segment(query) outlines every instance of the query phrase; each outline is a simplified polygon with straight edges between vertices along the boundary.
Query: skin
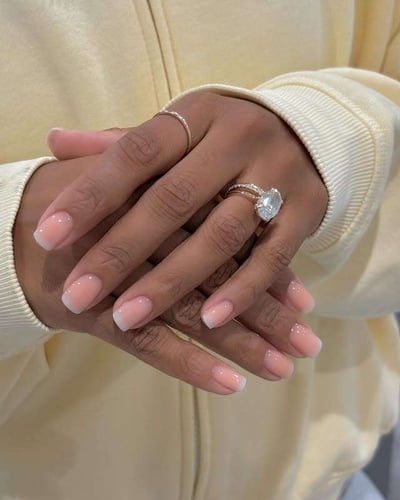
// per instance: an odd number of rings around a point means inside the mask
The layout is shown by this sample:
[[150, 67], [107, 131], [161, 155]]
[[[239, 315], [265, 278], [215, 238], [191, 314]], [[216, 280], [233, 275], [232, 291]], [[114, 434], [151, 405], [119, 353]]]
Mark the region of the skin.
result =
[[[113, 320], [112, 314], [116, 298], [166, 257], [182, 241], [188, 239], [207, 216], [213, 205], [204, 208], [188, 221], [186, 228], [174, 232], [153, 254], [148, 261], [144, 262], [126, 277], [124, 281], [94, 307], [78, 315], [66, 310], [60, 299], [64, 282], [69, 272], [129, 211], [142, 193], [138, 191], [126, 199], [125, 203], [76, 242], [54, 252], [47, 252], [35, 243], [32, 234], [40, 216], [48, 205], [71, 185], [98, 165], [99, 156], [90, 156], [82, 158], [49, 163], [39, 168], [31, 178], [25, 190], [14, 227], [15, 262], [19, 279], [25, 295], [33, 310], [40, 320], [51, 328], [89, 333], [126, 351], [167, 374], [205, 390], [219, 394], [230, 394], [243, 388], [245, 380], [225, 362], [205, 351], [198, 345], [176, 336], [170, 327], [178, 329], [216, 353], [236, 363], [251, 372], [268, 380], [278, 380], [291, 375], [294, 366], [287, 355], [304, 356], [293, 347], [290, 338], [290, 326], [299, 321], [295, 309], [284, 304], [287, 300], [287, 291], [289, 283], [296, 279], [289, 269], [283, 269], [268, 292], [264, 292], [258, 300], [240, 319], [241, 323], [232, 320], [211, 333], [201, 320], [200, 311], [207, 297], [222, 285], [248, 255], [249, 249], [244, 247], [237, 257], [238, 261], [230, 258], [213, 274], [198, 287], [177, 301], [158, 318], [141, 327], [122, 333]], [[150, 187], [144, 185], [142, 192]]]
[[[67, 217], [61, 238], [46, 249], [64, 249], [77, 241], [106, 217], [116, 211], [141, 184], [161, 175], [126, 214], [119, 219], [100, 240], [87, 251], [67, 277], [63, 289], [71, 299], [68, 306], [79, 313], [90, 309], [101, 302], [199, 210], [217, 195], [230, 182], [252, 182], [265, 188], [277, 186], [283, 195], [284, 204], [278, 216], [265, 227], [247, 259], [201, 306], [202, 320], [211, 327], [221, 326], [247, 313], [286, 268], [304, 240], [318, 228], [326, 211], [328, 200], [327, 191], [310, 157], [298, 139], [279, 117], [257, 104], [238, 99], [206, 93], [187, 95], [173, 107], [186, 118], [191, 127], [193, 142], [191, 152], [185, 157], [186, 135], [179, 121], [167, 116], [158, 116], [131, 130], [102, 154], [96, 163], [70, 185], [49, 205], [40, 218], [37, 234], [44, 229], [50, 217]], [[161, 315], [203, 282], [237, 253], [258, 227], [260, 221], [249, 201], [237, 195], [228, 198], [214, 208], [194, 233], [166, 258], [124, 291], [114, 304], [114, 319], [123, 330], [142, 327]], [[83, 304], [73, 300], [77, 282], [87, 276], [94, 276], [99, 286], [93, 296]], [[217, 314], [211, 322], [209, 314], [223, 305], [227, 305], [225, 315]]]

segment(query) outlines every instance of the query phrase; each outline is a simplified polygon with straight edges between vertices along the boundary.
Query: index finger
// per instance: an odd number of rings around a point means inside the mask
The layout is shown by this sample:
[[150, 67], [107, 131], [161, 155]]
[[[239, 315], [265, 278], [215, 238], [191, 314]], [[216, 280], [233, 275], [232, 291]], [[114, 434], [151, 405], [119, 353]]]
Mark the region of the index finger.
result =
[[[41, 217], [34, 235], [37, 243], [47, 250], [59, 249], [71, 244], [92, 229], [103, 219], [122, 205], [132, 193], [142, 184], [157, 175], [164, 173], [184, 156], [187, 145], [187, 137], [185, 129], [179, 121], [168, 115], [158, 115], [141, 125], [133, 128], [116, 143], [109, 147], [103, 155], [99, 156], [97, 163], [78, 178], [54, 200]], [[198, 109], [201, 99], [179, 103], [182, 109], [182, 114], [191, 125], [192, 145], [196, 146], [204, 136], [211, 122], [211, 118], [199, 120], [198, 116], [204, 117], [204, 112], [199, 113]]]

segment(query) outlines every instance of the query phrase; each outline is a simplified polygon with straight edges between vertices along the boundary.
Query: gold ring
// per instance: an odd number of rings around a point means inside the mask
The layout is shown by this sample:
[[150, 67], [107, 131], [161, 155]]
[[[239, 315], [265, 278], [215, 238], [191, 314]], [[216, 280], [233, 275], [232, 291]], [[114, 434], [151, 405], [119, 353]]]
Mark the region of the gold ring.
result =
[[191, 133], [190, 128], [186, 120], [182, 115], [175, 111], [165, 110], [160, 111], [153, 116], [162, 115], [167, 115], [172, 117], [178, 120], [184, 128], [187, 138], [187, 147], [185, 152], [184, 155], [188, 154], [191, 149], [192, 143], [192, 137]]
[[238, 194], [244, 197], [254, 203], [254, 208], [256, 213], [264, 222], [268, 222], [274, 218], [279, 212], [283, 203], [282, 197], [280, 191], [276, 188], [270, 188], [266, 190], [252, 183], [235, 183], [228, 188], [224, 194], [224, 198], [234, 194]]

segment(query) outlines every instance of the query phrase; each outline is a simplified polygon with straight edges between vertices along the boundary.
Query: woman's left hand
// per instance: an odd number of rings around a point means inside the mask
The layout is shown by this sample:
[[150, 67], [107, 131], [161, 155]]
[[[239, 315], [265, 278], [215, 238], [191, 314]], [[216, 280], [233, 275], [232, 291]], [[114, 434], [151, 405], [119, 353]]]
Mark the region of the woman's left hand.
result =
[[[90, 308], [98, 303], [114, 289], [173, 233], [230, 183], [252, 183], [266, 189], [273, 187], [279, 189], [284, 201], [280, 212], [263, 230], [249, 257], [230, 279], [208, 298], [202, 309], [203, 321], [210, 327], [220, 326], [248, 309], [271, 284], [279, 272], [287, 267], [305, 238], [316, 230], [326, 211], [328, 196], [326, 189], [310, 157], [297, 137], [281, 119], [267, 109], [251, 102], [209, 93], [198, 93], [185, 96], [172, 107], [188, 121], [192, 135], [192, 149], [185, 155], [187, 134], [179, 121], [168, 115], [158, 115], [141, 125], [132, 129], [102, 155], [98, 164], [75, 181], [50, 205], [41, 218], [36, 233], [37, 241], [48, 250], [64, 247], [74, 242], [123, 204], [133, 191], [149, 179], [162, 175], [142, 196], [136, 204], [81, 260], [67, 278], [64, 289], [70, 306], [80, 311]], [[176, 250], [122, 294], [114, 305], [114, 319], [122, 330], [139, 327], [158, 316], [201, 283], [241, 248], [259, 226], [260, 221], [250, 201], [237, 195], [228, 197], [213, 210], [195, 233], [182, 243]], [[75, 304], [72, 284], [86, 275], [96, 276], [98, 285], [92, 297], [85, 296], [84, 304]], [[58, 221], [57, 242], [51, 234], [54, 221]]]

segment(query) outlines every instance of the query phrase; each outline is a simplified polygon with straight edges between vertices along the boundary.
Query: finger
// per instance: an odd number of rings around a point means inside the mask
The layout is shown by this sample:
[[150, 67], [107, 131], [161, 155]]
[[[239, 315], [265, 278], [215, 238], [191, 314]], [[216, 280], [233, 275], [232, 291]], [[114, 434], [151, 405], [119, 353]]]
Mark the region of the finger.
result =
[[307, 236], [307, 228], [297, 222], [306, 216], [301, 210], [292, 209], [289, 203], [286, 203], [276, 218], [267, 225], [264, 232], [253, 249], [251, 255], [235, 274], [217, 291], [208, 299], [203, 308], [203, 321], [211, 328], [221, 325], [239, 315], [253, 304], [263, 292], [271, 286], [277, 276], [290, 265], [291, 260]]
[[237, 197], [231, 197], [223, 203], [218, 205], [200, 228], [161, 263], [143, 278], [136, 283], [119, 298], [115, 305], [115, 318], [122, 330], [141, 326], [146, 322], [158, 316], [179, 299], [195, 288], [209, 276], [223, 263], [238, 251], [254, 230], [258, 223], [258, 219], [255, 215], [252, 205], [245, 199]]
[[112, 299], [109, 297], [91, 311], [79, 316], [66, 311], [65, 320], [68, 329], [81, 332], [85, 331], [135, 356], [135, 357], [166, 374], [204, 390], [222, 395], [232, 394], [243, 389], [247, 380], [226, 363], [195, 345], [180, 338], [166, 325], [159, 320], [149, 323], [145, 328], [121, 332], [114, 323], [112, 317]]
[[282, 303], [296, 311], [303, 313], [309, 313], [315, 308], [315, 300], [297, 275], [295, 275], [289, 268], [285, 268], [275, 279], [275, 280], [268, 290], [270, 294]]
[[[279, 352], [275, 345], [271, 343], [268, 335], [259, 335], [240, 323], [232, 321], [220, 328], [215, 329], [211, 335], [209, 330], [201, 320], [200, 312], [202, 305], [206, 299], [208, 287], [202, 285], [203, 294], [200, 290], [192, 291], [174, 305], [161, 316], [169, 325], [179, 330], [225, 358], [230, 360], [252, 373], [265, 379], [274, 381], [290, 377], [293, 372], [293, 362], [283, 352]], [[116, 292], [119, 293], [125, 289], [128, 281], [134, 282], [149, 271], [153, 267], [148, 263], [144, 263], [139, 269], [134, 271], [123, 287], [119, 286]], [[300, 357], [305, 357], [292, 347], [285, 353]], [[282, 331], [282, 335], [287, 333]]]
[[[66, 306], [76, 313], [91, 307], [108, 295], [129, 273], [133, 269], [148, 258], [161, 244], [166, 239], [186, 222], [226, 184], [234, 169], [238, 172], [242, 167], [242, 160], [235, 158], [234, 154], [221, 147], [217, 150], [209, 145], [212, 139], [203, 142], [145, 192], [132, 209], [113, 226], [104, 238], [85, 255], [70, 274], [66, 281], [63, 299]], [[185, 275], [171, 279], [167, 278], [173, 294], [174, 283], [180, 286], [179, 280], [183, 279], [185, 287], [183, 292], [165, 308], [161, 308], [155, 317], [177, 300], [191, 290], [214, 270], [210, 264], [210, 260], [206, 259], [205, 275], [202, 270], [205, 266], [194, 266], [201, 273], [201, 281], [192, 285], [193, 279], [186, 279]], [[249, 237], [252, 225], [257, 220], [249, 202], [246, 209], [251, 216], [249, 223], [244, 225], [242, 229]], [[192, 255], [187, 265], [194, 274], [193, 258], [198, 259], [198, 255], [206, 255], [207, 249], [203, 241], [203, 254], [196, 253], [196, 249], [191, 246]], [[213, 169], [211, 161], [207, 161], [209, 155], [221, 168], [211, 177], [207, 170]], [[218, 234], [218, 239], [214, 241], [215, 253], [219, 254], [219, 259], [226, 258], [226, 254], [217, 246], [221, 238]], [[223, 240], [226, 233], [225, 226], [230, 224], [229, 220], [221, 218], [219, 222]], [[239, 225], [237, 219], [232, 216], [231, 224]], [[234, 234], [232, 239], [231, 244], [239, 240]], [[232, 233], [235, 227], [228, 227], [228, 232]], [[203, 176], [197, 173], [203, 168]], [[208, 234], [207, 242], [212, 237]], [[158, 283], [162, 289], [164, 284]], [[236, 249], [240, 249], [242, 242]], [[157, 228], [156, 232], [150, 229]], [[84, 294], [78, 291], [85, 290]]]
[[123, 129], [115, 128], [99, 131], [53, 128], [49, 133], [47, 137], [48, 146], [57, 159], [63, 160], [87, 156], [97, 155], [103, 153], [110, 145], [115, 143], [131, 129]]
[[[98, 163], [82, 175], [58, 196], [41, 217], [35, 235], [37, 241], [45, 250], [58, 249], [75, 241], [123, 203], [138, 186], [155, 176], [163, 173], [180, 160], [186, 151], [187, 137], [185, 130], [179, 121], [167, 115], [159, 115], [137, 127], [133, 128], [116, 143], [109, 147], [105, 153], [99, 157]], [[201, 140], [210, 125], [211, 114], [207, 121], [200, 121], [195, 118], [196, 109], [202, 103], [197, 98], [195, 106], [185, 106], [184, 114], [191, 125], [193, 148]]]
[[233, 321], [210, 333], [209, 329], [201, 321], [200, 310], [206, 297], [199, 291], [195, 290], [173, 305], [173, 307], [166, 311], [162, 316], [170, 325], [184, 332], [203, 345], [237, 364], [252, 373], [267, 380], [274, 381], [290, 377], [294, 369], [293, 362], [284, 353], [280, 352], [270, 343], [238, 322]]

